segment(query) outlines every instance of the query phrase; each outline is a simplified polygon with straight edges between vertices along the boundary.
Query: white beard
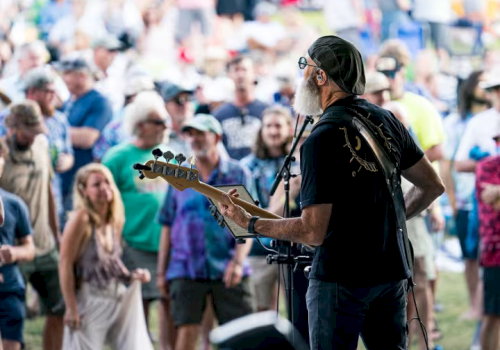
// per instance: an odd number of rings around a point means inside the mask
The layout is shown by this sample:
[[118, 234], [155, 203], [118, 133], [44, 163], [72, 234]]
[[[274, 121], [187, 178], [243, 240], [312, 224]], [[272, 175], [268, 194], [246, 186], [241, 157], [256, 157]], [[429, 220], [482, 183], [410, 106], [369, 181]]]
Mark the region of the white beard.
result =
[[323, 114], [323, 111], [319, 92], [319, 88], [315, 86], [311, 75], [308, 80], [302, 80], [299, 86], [296, 91], [294, 100], [293, 109], [299, 114], [305, 116], [317, 116]]

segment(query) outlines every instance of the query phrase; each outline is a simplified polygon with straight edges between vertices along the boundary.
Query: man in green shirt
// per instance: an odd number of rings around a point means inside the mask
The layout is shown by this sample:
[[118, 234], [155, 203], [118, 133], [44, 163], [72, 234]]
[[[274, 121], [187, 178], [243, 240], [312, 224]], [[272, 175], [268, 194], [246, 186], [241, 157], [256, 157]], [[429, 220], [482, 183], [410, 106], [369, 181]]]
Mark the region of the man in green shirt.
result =
[[[152, 150], [159, 148], [166, 150], [165, 143], [166, 132], [170, 119], [164, 105], [163, 99], [154, 91], [147, 91], [137, 95], [133, 103], [127, 106], [124, 112], [124, 123], [130, 134], [135, 136], [131, 139], [111, 148], [103, 157], [102, 163], [109, 168], [121, 193], [125, 209], [125, 225], [123, 231], [123, 260], [127, 268], [131, 271], [139, 267], [148, 269], [152, 276], [156, 276], [157, 264], [157, 257], [160, 239], [161, 227], [157, 221], [156, 216], [163, 203], [168, 184], [160, 177], [154, 180], [142, 181], [137, 177], [137, 171], [132, 168], [134, 163], [143, 163], [153, 158]], [[152, 277], [151, 282], [142, 285], [142, 293], [145, 316], [148, 322], [149, 306], [152, 301], [160, 299], [160, 294], [155, 284], [156, 279]], [[160, 336], [162, 343], [167, 341], [165, 331], [170, 324], [167, 300], [161, 300], [163, 307], [159, 307], [160, 330], [164, 336]]]

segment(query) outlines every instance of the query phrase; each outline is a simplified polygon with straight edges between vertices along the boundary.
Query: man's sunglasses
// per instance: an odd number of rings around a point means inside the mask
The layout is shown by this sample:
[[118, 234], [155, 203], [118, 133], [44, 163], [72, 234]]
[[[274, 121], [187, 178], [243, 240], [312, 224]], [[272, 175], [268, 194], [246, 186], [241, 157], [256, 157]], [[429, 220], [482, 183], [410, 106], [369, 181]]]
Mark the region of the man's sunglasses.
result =
[[388, 78], [391, 79], [395, 79], [396, 75], [399, 70], [380, 70], [379, 72], [383, 74]]
[[192, 96], [188, 95], [190, 96], [178, 96], [174, 98], [173, 99], [173, 100], [177, 105], [182, 106], [192, 101], [193, 100]]
[[307, 59], [304, 57], [300, 57], [299, 61], [298, 62], [299, 67], [302, 71], [306, 66], [309, 66], [319, 68], [319, 67], [315, 65], [311, 65], [307, 63]]

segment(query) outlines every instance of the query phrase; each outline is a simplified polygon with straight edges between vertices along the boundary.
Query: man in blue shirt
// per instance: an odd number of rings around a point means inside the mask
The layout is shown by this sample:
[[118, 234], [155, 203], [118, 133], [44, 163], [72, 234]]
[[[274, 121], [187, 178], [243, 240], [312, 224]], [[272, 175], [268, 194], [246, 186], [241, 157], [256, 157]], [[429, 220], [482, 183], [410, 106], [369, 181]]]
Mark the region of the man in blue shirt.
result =
[[65, 109], [70, 127], [71, 139], [74, 151], [75, 163], [73, 167], [68, 171], [62, 174], [62, 190], [65, 210], [71, 210], [72, 205], [71, 200], [72, 186], [75, 174], [81, 167], [93, 161], [92, 150], [100, 135], [105, 126], [111, 121], [113, 114], [111, 105], [107, 98], [98, 92], [93, 88], [94, 82], [89, 65], [84, 59], [77, 58], [75, 59], [69, 59], [61, 62], [60, 68], [63, 73], [63, 78], [72, 96], [69, 102], [66, 104]]
[[[19, 197], [0, 188], [0, 200], [3, 205], [3, 221], [0, 225], [0, 329], [3, 348], [8, 349], [21, 349], [23, 342], [23, 330], [25, 314], [25, 284], [16, 262], [32, 260], [35, 255], [35, 248], [31, 234], [32, 230], [27, 206]], [[5, 148], [3, 142], [0, 140], [0, 177], [3, 171]]]
[[235, 97], [233, 102], [224, 105], [214, 111], [214, 117], [222, 124], [223, 134], [223, 142], [230, 157], [239, 161], [250, 153], [255, 141], [255, 138], [261, 126], [262, 113], [267, 105], [255, 98], [255, 78], [253, 62], [249, 57], [239, 56], [232, 60], [228, 65], [228, 74], [235, 84]]

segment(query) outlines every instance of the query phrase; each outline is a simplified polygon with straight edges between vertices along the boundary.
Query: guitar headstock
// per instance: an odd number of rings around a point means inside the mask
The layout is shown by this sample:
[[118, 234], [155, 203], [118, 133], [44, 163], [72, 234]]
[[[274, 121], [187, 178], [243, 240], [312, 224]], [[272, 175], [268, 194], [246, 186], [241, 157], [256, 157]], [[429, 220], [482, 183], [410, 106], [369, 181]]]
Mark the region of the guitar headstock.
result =
[[[190, 157], [189, 160], [190, 167], [180, 166], [186, 159], [185, 155], [179, 154], [175, 156], [172, 152], [168, 151], [164, 153], [159, 149], [156, 149], [152, 151], [155, 160], [150, 160], [143, 164], [138, 163], [133, 166], [135, 170], [139, 171], [141, 180], [144, 178], [153, 179], [161, 177], [176, 189], [182, 191], [188, 188], [196, 187], [199, 182], [199, 174], [198, 170], [193, 168], [196, 162], [195, 157]], [[159, 161], [157, 160], [161, 157], [165, 158], [166, 162]], [[176, 160], [177, 164], [171, 163], [172, 158]]]

